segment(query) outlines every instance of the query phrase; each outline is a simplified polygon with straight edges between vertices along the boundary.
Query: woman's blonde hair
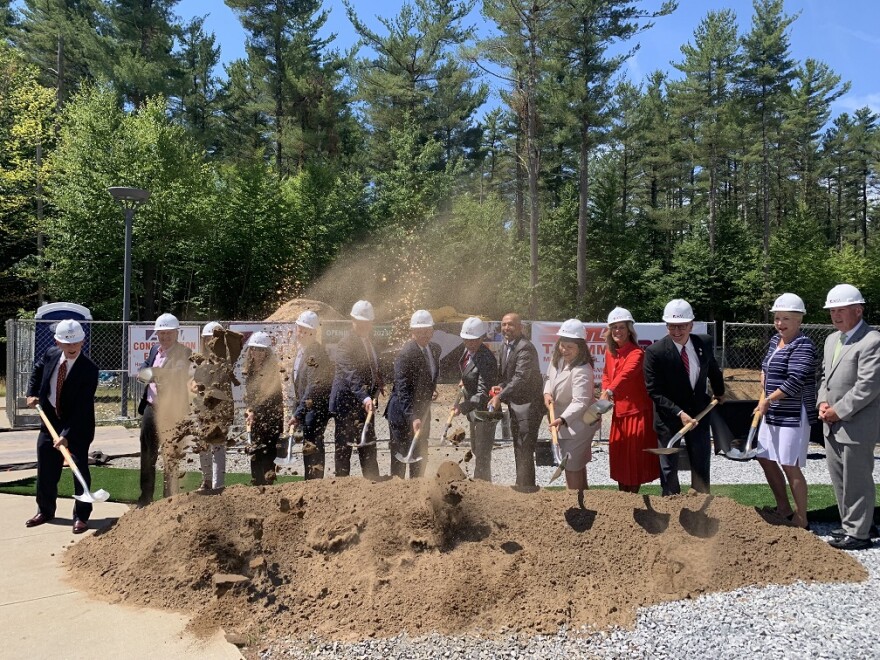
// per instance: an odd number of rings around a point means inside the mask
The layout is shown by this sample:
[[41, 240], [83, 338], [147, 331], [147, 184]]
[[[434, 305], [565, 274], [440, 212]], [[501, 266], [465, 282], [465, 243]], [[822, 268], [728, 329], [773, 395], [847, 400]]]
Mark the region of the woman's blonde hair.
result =
[[[608, 350], [614, 357], [617, 357], [617, 352], [619, 347], [612, 337], [610, 326], [606, 330], [605, 337]], [[631, 321], [625, 321], [630, 339], [635, 344], [637, 344], [637, 334], [634, 328], [634, 323]]]

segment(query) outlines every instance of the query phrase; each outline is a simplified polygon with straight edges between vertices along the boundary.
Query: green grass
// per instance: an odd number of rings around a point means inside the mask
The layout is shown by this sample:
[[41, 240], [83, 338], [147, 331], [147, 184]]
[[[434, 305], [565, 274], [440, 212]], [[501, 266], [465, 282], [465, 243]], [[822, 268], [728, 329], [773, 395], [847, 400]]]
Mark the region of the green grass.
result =
[[[109, 492], [111, 501], [124, 502], [135, 502], [139, 495], [139, 470], [103, 467], [91, 467], [92, 489], [101, 488]], [[775, 501], [767, 484], [747, 484], [743, 485], [717, 485], [712, 487], [713, 495], [728, 497], [745, 506], [753, 507], [772, 506]], [[816, 484], [809, 487], [808, 500], [809, 520], [819, 522], [829, 522], [839, 520], [833, 489], [830, 485]], [[0, 493], [14, 494], [33, 497], [36, 490], [36, 477], [0, 484]], [[73, 497], [73, 476], [69, 470], [64, 470], [59, 485], [59, 497]], [[186, 492], [194, 490], [201, 484], [201, 472], [187, 472], [181, 480], [181, 488]], [[227, 486], [250, 483], [250, 475], [237, 473], [226, 473]], [[162, 471], [157, 471], [156, 487], [154, 499], [162, 498]], [[660, 496], [660, 486], [649, 485], [642, 488], [641, 494]], [[298, 476], [280, 476], [277, 483], [282, 483], [303, 480]], [[596, 486], [596, 490], [616, 490], [615, 486]], [[562, 487], [552, 487], [547, 490], [562, 490]], [[880, 508], [880, 490], [877, 503]]]
[[[90, 467], [93, 491], [102, 488], [110, 493], [110, 501], [123, 502], [135, 502], [140, 495], [139, 470], [102, 467]], [[36, 492], [36, 477], [30, 477], [0, 485], [0, 493], [35, 496]], [[59, 497], [73, 497], [73, 474], [68, 470], [64, 470], [58, 486]], [[201, 472], [187, 472], [181, 480], [181, 487], [184, 492], [195, 490], [201, 483]], [[226, 485], [250, 484], [250, 474], [227, 473], [225, 477]], [[156, 486], [153, 499], [160, 499], [162, 495], [163, 471], [157, 471]], [[300, 476], [280, 476], [277, 483], [303, 480]]]

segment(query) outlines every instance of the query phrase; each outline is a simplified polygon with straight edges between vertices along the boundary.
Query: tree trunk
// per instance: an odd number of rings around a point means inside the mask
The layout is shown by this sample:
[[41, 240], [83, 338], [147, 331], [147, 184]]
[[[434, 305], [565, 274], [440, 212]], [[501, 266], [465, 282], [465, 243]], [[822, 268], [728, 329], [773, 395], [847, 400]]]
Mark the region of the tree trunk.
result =
[[581, 126], [581, 134], [579, 158], [579, 179], [578, 183], [579, 191], [578, 225], [577, 238], [577, 310], [582, 310], [586, 299], [587, 275], [586, 265], [587, 259], [587, 234], [589, 217], [589, 125], [585, 119]]
[[523, 146], [522, 131], [518, 130], [516, 135], [515, 146], [515, 205], [516, 227], [516, 237], [519, 242], [525, 239], [525, 220], [524, 197], [525, 182], [526, 178], [525, 174]]

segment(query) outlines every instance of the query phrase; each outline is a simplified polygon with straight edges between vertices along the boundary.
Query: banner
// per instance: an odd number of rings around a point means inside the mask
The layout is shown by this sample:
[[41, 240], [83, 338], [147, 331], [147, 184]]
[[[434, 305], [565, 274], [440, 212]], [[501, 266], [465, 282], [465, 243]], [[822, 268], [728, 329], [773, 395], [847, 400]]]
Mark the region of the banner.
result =
[[[559, 338], [556, 334], [562, 324], [561, 322], [532, 322], [531, 340], [537, 350], [542, 374], [546, 375], [547, 369], [551, 361], [554, 345]], [[585, 323], [586, 339], [590, 351], [594, 360], [594, 375], [597, 383], [601, 381], [602, 372], [604, 368], [607, 345], [603, 336], [608, 325], [601, 323]], [[635, 331], [638, 337], [638, 343], [643, 349], [667, 335], [666, 323], [634, 323]], [[707, 322], [694, 322], [692, 334], [707, 334]]]
[[[130, 325], [128, 336], [128, 372], [130, 376], [136, 376], [140, 367], [147, 359], [152, 346], [158, 344], [153, 324], [148, 325]], [[188, 347], [195, 352], [199, 351], [200, 326], [185, 326], [180, 327], [178, 341]]]

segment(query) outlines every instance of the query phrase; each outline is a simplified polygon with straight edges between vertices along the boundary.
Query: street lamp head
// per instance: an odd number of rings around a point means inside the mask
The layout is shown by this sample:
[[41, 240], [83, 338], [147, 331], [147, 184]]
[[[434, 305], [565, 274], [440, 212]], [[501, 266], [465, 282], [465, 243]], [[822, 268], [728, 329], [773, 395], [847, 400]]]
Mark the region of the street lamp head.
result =
[[147, 201], [150, 196], [150, 192], [146, 190], [142, 189], [126, 187], [110, 187], [108, 190], [115, 200], [119, 202], [125, 207], [135, 207]]

